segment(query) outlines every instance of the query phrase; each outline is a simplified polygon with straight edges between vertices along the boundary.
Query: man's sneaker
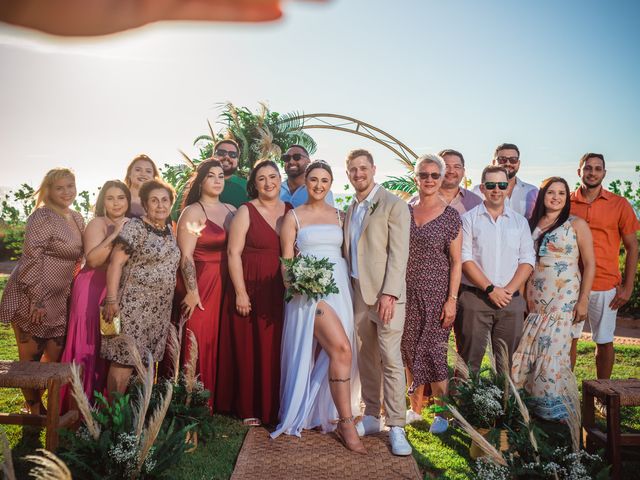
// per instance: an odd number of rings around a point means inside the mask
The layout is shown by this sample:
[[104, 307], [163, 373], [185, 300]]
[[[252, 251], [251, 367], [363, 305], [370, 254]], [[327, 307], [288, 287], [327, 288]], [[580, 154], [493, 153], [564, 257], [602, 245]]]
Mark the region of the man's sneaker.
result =
[[423, 420], [422, 416], [411, 409], [408, 409], [406, 413], [406, 423], [409, 424]]
[[370, 415], [364, 415], [361, 420], [361, 421], [357, 423], [356, 428], [359, 436], [363, 436], [371, 434], [380, 432], [382, 429], [381, 418]]
[[433, 434], [439, 434], [444, 433], [448, 429], [449, 423], [447, 419], [441, 416], [436, 415], [433, 422], [430, 427], [429, 431]]
[[392, 451], [393, 454], [399, 456], [406, 456], [411, 455], [412, 451], [412, 447], [408, 442], [406, 438], [404, 428], [397, 426], [392, 426], [390, 430], [389, 435]]

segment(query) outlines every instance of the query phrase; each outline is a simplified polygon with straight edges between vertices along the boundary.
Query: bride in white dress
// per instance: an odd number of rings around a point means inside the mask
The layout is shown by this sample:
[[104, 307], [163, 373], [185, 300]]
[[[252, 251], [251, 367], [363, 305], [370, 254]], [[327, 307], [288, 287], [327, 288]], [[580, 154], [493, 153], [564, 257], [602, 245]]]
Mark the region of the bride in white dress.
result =
[[286, 215], [280, 232], [283, 258], [293, 258], [296, 253], [329, 259], [334, 264], [333, 273], [339, 292], [315, 301], [304, 295], [297, 295], [286, 305], [282, 345], [279, 425], [271, 435], [273, 439], [283, 433], [300, 436], [303, 429], [320, 427], [324, 432], [333, 431], [348, 449], [366, 454], [353, 423], [353, 412], [359, 412], [360, 390], [355, 346], [356, 342], [351, 293], [347, 265], [342, 255], [343, 232], [341, 212], [325, 203], [325, 197], [330, 190], [333, 179], [331, 169], [325, 161], [314, 161], [305, 170], [305, 182], [308, 193], [308, 201]]

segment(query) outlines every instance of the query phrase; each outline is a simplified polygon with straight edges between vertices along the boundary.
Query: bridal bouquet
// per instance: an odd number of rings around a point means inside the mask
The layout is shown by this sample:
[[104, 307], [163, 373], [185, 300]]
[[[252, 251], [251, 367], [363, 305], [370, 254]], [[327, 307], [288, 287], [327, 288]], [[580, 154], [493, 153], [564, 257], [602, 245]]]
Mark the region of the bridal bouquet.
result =
[[332, 293], [339, 293], [333, 274], [333, 264], [326, 258], [318, 259], [312, 256], [302, 255], [289, 259], [280, 258], [285, 270], [285, 281], [288, 286], [285, 293], [285, 299], [288, 303], [296, 294], [306, 295], [310, 299], [317, 300], [322, 297]]

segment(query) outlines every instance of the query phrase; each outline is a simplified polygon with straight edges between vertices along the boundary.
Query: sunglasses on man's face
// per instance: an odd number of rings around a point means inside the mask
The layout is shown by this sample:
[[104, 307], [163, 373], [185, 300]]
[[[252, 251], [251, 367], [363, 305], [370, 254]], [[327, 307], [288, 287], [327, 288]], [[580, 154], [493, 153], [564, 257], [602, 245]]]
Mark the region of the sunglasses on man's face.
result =
[[426, 180], [430, 177], [434, 180], [438, 180], [441, 176], [441, 174], [437, 172], [430, 172], [432, 173], [424, 172], [420, 172], [415, 175], [421, 180]]
[[501, 190], [506, 190], [508, 187], [508, 182], [485, 182], [484, 185], [485, 189], [489, 190], [493, 190], [497, 187]]
[[304, 155], [299, 153], [294, 153], [296, 154], [286, 154], [282, 155], [281, 159], [283, 163], [287, 163], [292, 160], [296, 161], [300, 161], [303, 158], [309, 158]]
[[234, 159], [238, 157], [238, 153], [235, 151], [230, 151], [223, 149], [217, 149], [215, 152], [215, 156], [219, 157], [223, 157], [227, 156], [232, 159]]
[[513, 165], [517, 164], [519, 161], [519, 157], [510, 157], [500, 156], [498, 157], [497, 158], [497, 162], [501, 165], [505, 165], [509, 162], [512, 166]]

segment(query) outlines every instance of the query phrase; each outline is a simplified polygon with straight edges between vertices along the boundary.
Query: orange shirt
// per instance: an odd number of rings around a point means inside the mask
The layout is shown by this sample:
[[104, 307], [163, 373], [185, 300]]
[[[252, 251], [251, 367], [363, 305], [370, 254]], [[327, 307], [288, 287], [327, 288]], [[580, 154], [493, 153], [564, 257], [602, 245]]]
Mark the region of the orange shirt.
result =
[[607, 291], [620, 284], [622, 279], [619, 267], [619, 254], [622, 236], [640, 230], [640, 223], [630, 203], [624, 198], [602, 188], [599, 196], [591, 204], [586, 200], [580, 188], [571, 193], [571, 214], [583, 218], [589, 225], [592, 232], [596, 265], [596, 271], [592, 291]]

